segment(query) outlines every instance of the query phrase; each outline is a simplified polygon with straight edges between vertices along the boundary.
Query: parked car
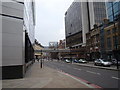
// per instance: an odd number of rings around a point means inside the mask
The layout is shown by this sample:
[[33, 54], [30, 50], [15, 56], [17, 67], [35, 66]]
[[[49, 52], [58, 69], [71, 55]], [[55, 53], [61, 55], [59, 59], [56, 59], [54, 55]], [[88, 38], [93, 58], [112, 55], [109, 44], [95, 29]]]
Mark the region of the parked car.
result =
[[88, 62], [84, 59], [79, 59], [78, 62], [81, 63], [86, 63]]
[[105, 66], [111, 66], [112, 64], [113, 63], [109, 61], [104, 59], [97, 59], [94, 61], [94, 65], [98, 65]]
[[66, 64], [67, 63], [68, 63], [72, 62], [68, 59], [65, 59]]
[[73, 62], [78, 63], [79, 63], [79, 60], [75, 59], [74, 58]]
[[[112, 59], [112, 61], [113, 65], [117, 65], [117, 59]], [[120, 60], [118, 60], [118, 64], [120, 67]]]

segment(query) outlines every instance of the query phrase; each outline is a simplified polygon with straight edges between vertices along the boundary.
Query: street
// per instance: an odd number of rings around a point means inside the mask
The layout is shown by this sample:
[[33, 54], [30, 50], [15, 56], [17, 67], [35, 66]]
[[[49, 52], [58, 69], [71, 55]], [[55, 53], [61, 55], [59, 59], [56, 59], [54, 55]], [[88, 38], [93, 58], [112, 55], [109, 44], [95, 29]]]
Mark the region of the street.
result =
[[86, 67], [82, 66], [69, 63], [63, 62], [64, 61], [59, 61], [55, 60], [51, 61], [44, 60], [44, 65], [55, 69], [59, 71], [62, 71], [69, 74], [84, 80], [90, 82], [90, 84], [94, 84], [99, 86], [103, 88], [118, 88], [120, 83], [120, 77], [119, 79], [120, 74], [119, 71], [109, 70], [96, 68]]

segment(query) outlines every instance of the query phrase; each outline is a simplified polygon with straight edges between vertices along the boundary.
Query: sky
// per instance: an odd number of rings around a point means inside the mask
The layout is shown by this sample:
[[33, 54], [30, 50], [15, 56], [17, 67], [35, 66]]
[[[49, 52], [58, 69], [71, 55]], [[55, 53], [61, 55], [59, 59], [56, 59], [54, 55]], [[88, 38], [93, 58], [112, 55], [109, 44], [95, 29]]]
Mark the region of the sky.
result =
[[35, 0], [36, 4], [36, 22], [35, 33], [35, 37], [38, 41], [39, 42], [44, 46], [48, 46], [49, 44], [49, 42], [57, 42], [57, 41], [65, 39], [65, 27], [64, 23], [65, 23], [64, 21], [65, 13], [70, 6], [74, 0]]

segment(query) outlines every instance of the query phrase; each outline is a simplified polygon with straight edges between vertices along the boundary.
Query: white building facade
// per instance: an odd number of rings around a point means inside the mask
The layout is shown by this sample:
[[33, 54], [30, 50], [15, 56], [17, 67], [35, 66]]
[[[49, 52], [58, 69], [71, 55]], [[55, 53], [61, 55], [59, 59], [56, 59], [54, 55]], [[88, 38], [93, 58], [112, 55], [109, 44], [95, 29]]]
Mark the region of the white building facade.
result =
[[[23, 78], [25, 74], [25, 72], [30, 63], [34, 62], [33, 61], [34, 51], [32, 46], [34, 43], [34, 28], [35, 24], [34, 9], [34, 3], [32, 0], [28, 2], [24, 1], [25, 2], [21, 2], [16, 0], [9, 0], [9, 2], [5, 2], [3, 1], [1, 5], [2, 7], [2, 11], [0, 14], [0, 15], [2, 22], [2, 32], [0, 32], [2, 35], [2, 46], [1, 44], [2, 50], [2, 79], [10, 79]], [[29, 57], [30, 56], [32, 57]]]

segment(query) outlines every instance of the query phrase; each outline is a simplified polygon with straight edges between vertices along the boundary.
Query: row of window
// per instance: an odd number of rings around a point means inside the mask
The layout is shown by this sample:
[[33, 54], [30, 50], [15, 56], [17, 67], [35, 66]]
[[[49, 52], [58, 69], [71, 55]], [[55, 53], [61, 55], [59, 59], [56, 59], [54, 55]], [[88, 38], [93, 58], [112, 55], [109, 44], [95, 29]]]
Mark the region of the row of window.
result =
[[[113, 47], [116, 49], [120, 43], [118, 37], [119, 36], [113, 36], [113, 44], [114, 46]], [[112, 49], [112, 38], [110, 37], [108, 37], [107, 40], [107, 49], [110, 49], [108, 50]]]
[[108, 30], [107, 31], [107, 35], [109, 35], [113, 33], [118, 32], [118, 29], [114, 28], [112, 29], [112, 33], [110, 29]]

